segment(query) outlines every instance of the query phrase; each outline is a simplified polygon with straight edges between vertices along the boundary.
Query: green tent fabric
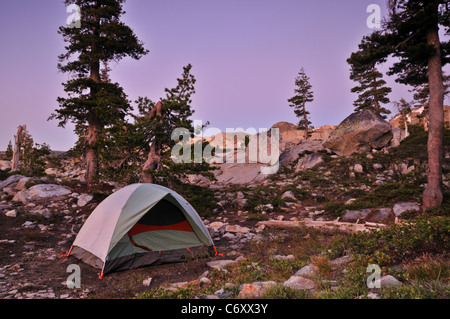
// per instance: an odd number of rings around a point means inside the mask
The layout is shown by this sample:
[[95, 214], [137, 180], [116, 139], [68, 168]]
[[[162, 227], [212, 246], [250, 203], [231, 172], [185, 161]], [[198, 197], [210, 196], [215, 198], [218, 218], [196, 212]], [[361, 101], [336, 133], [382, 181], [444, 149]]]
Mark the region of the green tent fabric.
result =
[[182, 261], [188, 256], [211, 256], [216, 250], [210, 235], [197, 212], [185, 199], [175, 192], [163, 186], [152, 184], [131, 184], [112, 194], [99, 204], [86, 221], [77, 236], [68, 255], [75, 256], [91, 266], [102, 269], [101, 276], [109, 272], [130, 269], [148, 265]]

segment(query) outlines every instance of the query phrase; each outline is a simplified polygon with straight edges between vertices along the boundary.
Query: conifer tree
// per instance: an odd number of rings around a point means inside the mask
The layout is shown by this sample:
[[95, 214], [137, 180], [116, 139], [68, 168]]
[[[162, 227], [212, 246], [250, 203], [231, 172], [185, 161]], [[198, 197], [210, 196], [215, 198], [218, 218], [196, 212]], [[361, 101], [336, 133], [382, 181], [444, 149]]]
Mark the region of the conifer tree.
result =
[[64, 89], [68, 96], [58, 98], [59, 107], [55, 111], [50, 118], [59, 120], [59, 126], [64, 127], [69, 121], [74, 123], [78, 134], [83, 143], [86, 162], [86, 180], [90, 185], [98, 175], [98, 155], [101, 151], [99, 147], [100, 138], [105, 127], [111, 126], [121, 122], [130, 111], [131, 107], [126, 95], [118, 83], [113, 83], [101, 78], [100, 67], [101, 62], [118, 61], [126, 57], [130, 57], [137, 60], [148, 53], [131, 29], [119, 20], [124, 13], [122, 6], [125, 0], [65, 0], [66, 5], [75, 4], [79, 6], [81, 15], [80, 27], [64, 26], [58, 29], [67, 44], [65, 53], [59, 56], [58, 69], [64, 73], [69, 73], [72, 77], [64, 84]]
[[[177, 87], [170, 89], [165, 88], [166, 97], [155, 103], [146, 97], [140, 97], [137, 102], [140, 115], [135, 117], [136, 130], [144, 139], [149, 147], [147, 154], [147, 158], [142, 168], [142, 180], [146, 183], [156, 183], [158, 178], [162, 179], [171, 186], [179, 178], [188, 174], [203, 174], [212, 177], [209, 172], [211, 168], [202, 158], [202, 163], [175, 163], [171, 157], [171, 151], [173, 146], [178, 142], [172, 139], [172, 134], [176, 128], [182, 128], [187, 129], [190, 133], [191, 138], [194, 134], [194, 129], [191, 117], [195, 112], [192, 108], [192, 102], [191, 98], [195, 91], [195, 86], [196, 80], [193, 74], [191, 73], [192, 65], [190, 64], [183, 68], [183, 73], [181, 77], [177, 79]], [[202, 140], [197, 143], [202, 143], [201, 150], [204, 146]], [[192, 159], [192, 154], [189, 154], [189, 158]], [[191, 151], [195, 148], [192, 144]]]
[[404, 126], [405, 132], [405, 138], [409, 136], [408, 123], [408, 115], [410, 115], [411, 111], [411, 104], [413, 103], [408, 102], [403, 98], [401, 98], [399, 102], [394, 102], [394, 104], [400, 115], [400, 124]]
[[366, 36], [359, 46], [359, 51], [352, 53], [351, 57], [347, 60], [351, 67], [350, 79], [360, 84], [352, 89], [351, 92], [359, 94], [358, 99], [354, 101], [355, 111], [359, 111], [365, 109], [371, 110], [385, 119], [386, 115], [392, 113], [387, 109], [381, 106], [383, 104], [388, 104], [390, 101], [387, 96], [393, 90], [390, 88], [385, 86], [386, 82], [382, 79], [383, 75], [377, 69], [377, 64], [384, 61], [379, 59], [379, 55], [385, 53], [386, 48], [382, 46], [379, 47], [370, 45]]
[[295, 90], [294, 88], [295, 95], [287, 101], [291, 104], [289, 106], [294, 108], [294, 112], [299, 119], [298, 128], [305, 130], [305, 139], [307, 139], [309, 135], [309, 127], [312, 123], [310, 122], [308, 117], [309, 113], [306, 108], [306, 104], [313, 101], [314, 99], [312, 88], [309, 77], [308, 78], [303, 67], [302, 67], [295, 80]]
[[387, 30], [393, 42], [393, 56], [401, 59], [391, 67], [390, 74], [396, 74], [398, 82], [411, 85], [419, 85], [428, 82], [429, 92], [429, 103], [428, 107], [429, 117], [428, 156], [428, 181], [423, 196], [423, 204], [425, 208], [440, 206], [443, 200], [442, 185], [443, 140], [444, 130], [444, 114], [443, 110], [444, 90], [442, 67], [450, 61], [450, 41], [441, 42], [439, 36], [439, 27], [442, 26], [448, 35], [450, 31], [449, 5], [447, 0], [408, 1], [404, 0], [390, 0], [389, 5], [390, 15], [387, 24]]
[[7, 160], [11, 160], [13, 156], [13, 149], [11, 141], [9, 141], [9, 143], [5, 152], [5, 159]]
[[450, 35], [450, 10], [448, 0], [388, 0], [388, 6], [389, 14], [388, 18], [384, 23], [383, 30], [375, 32], [364, 38], [362, 43], [367, 44], [370, 49], [367, 53], [370, 59], [383, 62], [390, 56], [397, 58], [387, 75], [397, 75], [396, 82], [416, 87], [427, 83], [429, 91], [429, 118], [428, 143], [427, 147], [428, 153], [428, 164], [427, 185], [423, 194], [423, 205], [425, 209], [440, 206], [443, 200], [442, 185], [442, 173], [444, 122], [443, 102], [444, 98], [444, 90], [442, 67], [450, 61], [450, 41], [441, 41], [439, 33], [440, 26], [445, 34]]

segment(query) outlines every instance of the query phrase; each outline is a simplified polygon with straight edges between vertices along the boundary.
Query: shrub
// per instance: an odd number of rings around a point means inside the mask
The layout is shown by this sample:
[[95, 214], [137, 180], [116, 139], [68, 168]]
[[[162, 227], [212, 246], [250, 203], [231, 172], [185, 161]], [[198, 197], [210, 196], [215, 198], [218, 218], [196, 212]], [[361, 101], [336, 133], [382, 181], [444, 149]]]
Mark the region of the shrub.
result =
[[403, 224], [393, 224], [383, 229], [369, 231], [369, 232], [353, 234], [348, 237], [347, 245], [352, 252], [363, 256], [371, 263], [382, 265], [394, 264], [409, 258], [413, 258], [426, 252], [431, 253], [441, 253], [447, 251], [450, 247], [449, 237], [450, 233], [450, 218], [424, 216], [420, 216], [413, 221]]
[[339, 217], [342, 216], [343, 212], [346, 208], [345, 209], [346, 205], [344, 203], [340, 202], [329, 202], [325, 205], [324, 209], [326, 213], [330, 215], [335, 217]]

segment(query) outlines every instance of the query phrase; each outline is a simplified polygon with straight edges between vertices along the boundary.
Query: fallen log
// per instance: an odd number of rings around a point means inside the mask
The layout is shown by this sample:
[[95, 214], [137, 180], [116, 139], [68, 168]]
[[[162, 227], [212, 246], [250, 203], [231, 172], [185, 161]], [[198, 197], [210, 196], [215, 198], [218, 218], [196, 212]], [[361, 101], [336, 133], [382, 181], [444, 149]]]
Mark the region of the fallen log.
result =
[[[266, 221], [261, 221], [256, 224], [257, 227], [263, 225], [267, 227], [286, 228], [291, 228], [308, 227], [325, 229], [336, 230], [352, 233], [363, 231], [369, 231], [365, 224], [358, 224], [345, 222], [333, 221], [312, 221], [308, 220], [296, 221], [287, 221], [271, 220]], [[376, 227], [375, 225], [371, 225], [372, 227]]]

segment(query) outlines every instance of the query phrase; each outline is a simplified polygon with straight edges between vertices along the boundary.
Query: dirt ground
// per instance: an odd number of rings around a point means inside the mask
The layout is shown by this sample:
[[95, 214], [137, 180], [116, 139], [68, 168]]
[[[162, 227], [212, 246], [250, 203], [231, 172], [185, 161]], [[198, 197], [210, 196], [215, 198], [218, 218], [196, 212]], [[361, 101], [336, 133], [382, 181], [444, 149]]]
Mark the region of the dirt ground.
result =
[[[60, 255], [66, 253], [76, 236], [67, 239], [67, 234], [70, 234], [71, 224], [61, 215], [53, 216], [47, 230], [38, 227], [38, 222], [31, 226], [24, 226], [26, 216], [13, 218], [0, 214], [0, 299], [93, 298], [131, 298], [144, 291], [171, 283], [182, 282], [198, 279], [201, 274], [208, 270], [207, 261], [221, 257], [214, 257], [207, 259], [191, 260], [187, 262], [152, 266], [121, 272], [107, 274], [100, 280], [98, 275], [99, 270], [83, 263], [75, 257], [60, 257]], [[72, 264], [79, 265], [81, 272], [81, 289], [68, 289], [66, 282], [72, 272], [67, 267]], [[142, 282], [150, 277], [152, 278], [150, 286], [145, 286]], [[40, 225], [47, 226], [44, 219]], [[220, 251], [220, 243], [216, 243], [216, 244]]]

